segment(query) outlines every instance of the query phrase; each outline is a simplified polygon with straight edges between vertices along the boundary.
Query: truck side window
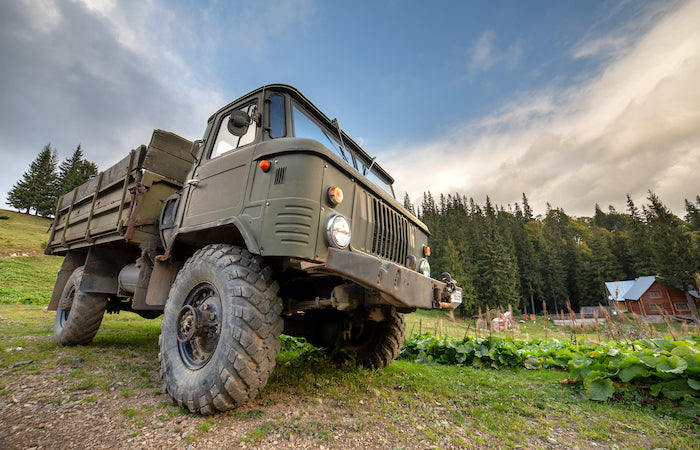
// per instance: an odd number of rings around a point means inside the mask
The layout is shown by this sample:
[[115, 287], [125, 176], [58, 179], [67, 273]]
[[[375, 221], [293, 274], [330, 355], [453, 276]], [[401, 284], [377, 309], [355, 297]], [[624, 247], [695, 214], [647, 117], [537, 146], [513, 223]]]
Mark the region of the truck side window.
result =
[[[223, 119], [220, 126], [214, 146], [210, 159], [215, 158], [223, 154], [254, 142], [257, 131], [257, 125], [255, 121], [251, 121], [250, 125], [246, 133], [242, 136], [237, 136], [230, 133], [228, 129], [229, 115], [228, 113]], [[256, 108], [256, 103], [252, 103], [240, 109], [252, 117]]]
[[284, 96], [277, 94], [270, 95], [270, 129], [269, 133], [270, 137], [275, 138], [284, 137], [285, 135], [284, 101]]

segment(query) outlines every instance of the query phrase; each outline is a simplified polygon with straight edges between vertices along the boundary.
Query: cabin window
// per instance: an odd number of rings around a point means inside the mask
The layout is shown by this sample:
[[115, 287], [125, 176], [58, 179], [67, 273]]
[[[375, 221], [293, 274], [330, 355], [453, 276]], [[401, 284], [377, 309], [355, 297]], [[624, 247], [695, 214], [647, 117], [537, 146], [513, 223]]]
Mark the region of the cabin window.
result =
[[[229, 113], [223, 119], [220, 126], [211, 156], [212, 159], [217, 157], [223, 154], [252, 143], [255, 139], [257, 128], [256, 120], [252, 120], [245, 134], [241, 136], [233, 135], [228, 129]], [[240, 109], [248, 114], [252, 118], [255, 114], [257, 108], [254, 102]]]
[[274, 94], [270, 96], [270, 128], [269, 133], [270, 137], [274, 138], [285, 137], [285, 125], [284, 102], [284, 96], [279, 94]]
[[676, 309], [681, 310], [689, 310], [688, 305], [687, 303], [676, 303], [675, 305]]
[[657, 304], [649, 304], [651, 312], [652, 311], [661, 311], [661, 305]]
[[649, 294], [650, 298], [660, 298], [661, 296], [661, 295], [660, 291], [649, 291]]

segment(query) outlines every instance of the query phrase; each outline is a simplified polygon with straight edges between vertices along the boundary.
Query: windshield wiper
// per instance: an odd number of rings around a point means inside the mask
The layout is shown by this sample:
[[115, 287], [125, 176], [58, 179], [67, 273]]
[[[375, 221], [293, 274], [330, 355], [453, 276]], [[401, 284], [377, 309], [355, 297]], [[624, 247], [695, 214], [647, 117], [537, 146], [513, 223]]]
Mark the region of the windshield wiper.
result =
[[365, 176], [370, 172], [376, 161], [376, 157], [377, 156], [373, 157], [369, 166], [364, 168], [363, 175]]
[[350, 163], [345, 156], [346, 151], [350, 154], [352, 159], [352, 163], [355, 169], [357, 169], [356, 159], [353, 151], [346, 148], [344, 144], [343, 138], [343, 134], [338, 122], [337, 118], [333, 118], [332, 123], [337, 127], [338, 135], [339, 135], [341, 148], [340, 149], [346, 162]]

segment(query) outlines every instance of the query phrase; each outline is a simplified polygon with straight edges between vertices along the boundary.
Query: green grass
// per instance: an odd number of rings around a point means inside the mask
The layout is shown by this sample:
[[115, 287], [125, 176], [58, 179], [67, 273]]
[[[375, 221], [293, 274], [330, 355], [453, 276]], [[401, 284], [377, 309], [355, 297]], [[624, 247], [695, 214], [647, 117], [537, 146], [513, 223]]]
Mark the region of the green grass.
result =
[[476, 319], [455, 317], [455, 322], [450, 322], [448, 312], [436, 310], [429, 311], [419, 310], [405, 316], [407, 335], [429, 333], [433, 335], [462, 339], [466, 336], [471, 337], [484, 337], [490, 334], [501, 337], [512, 337], [520, 340], [545, 339], [557, 338], [562, 339], [569, 338], [571, 334], [567, 327], [559, 327], [554, 325], [551, 320], [546, 320], [539, 315], [535, 321], [526, 320], [522, 323], [516, 317], [516, 327], [505, 331], [491, 332], [484, 325], [476, 330]]
[[[261, 394], [247, 405], [231, 412], [206, 418], [191, 415], [162, 394], [158, 360], [159, 319], [145, 320], [131, 313], [107, 314], [93, 343], [87, 346], [57, 347], [52, 338], [54, 314], [41, 310], [49, 299], [62, 258], [43, 256], [0, 258], [0, 402], [18, 394], [30, 376], [49, 373], [58, 388], [43, 394], [45, 403], [98, 402], [106, 406], [115, 396], [132, 404], [115, 412], [112, 420], [124, 421], [134, 438], [152, 421], [196, 421], [195, 429], [182, 440], [189, 442], [220, 429], [239, 428], [238, 441], [256, 445], [271, 445], [273, 440], [289, 440], [297, 435], [318, 445], [341, 447], [345, 443], [334, 436], [347, 432], [352, 437], [379, 430], [382, 438], [374, 444], [413, 447], [511, 447], [544, 448], [559, 446], [589, 448], [593, 446], [629, 448], [691, 448], [697, 446], [698, 419], [667, 403], [643, 406], [644, 399], [629, 398], [622, 402], [595, 402], [583, 399], [574, 388], [558, 384], [567, 374], [553, 370], [479, 369], [473, 367], [427, 365], [409, 361], [397, 361], [384, 370], [369, 370], [305, 354], [300, 357], [301, 348], [280, 353], [277, 366]], [[0, 252], [38, 250], [47, 238], [48, 220], [0, 210], [11, 219], [0, 221]], [[422, 332], [459, 338], [476, 335], [475, 320], [449, 322], [445, 311], [420, 311], [406, 316], [407, 334]], [[540, 319], [519, 325], [518, 331], [494, 334], [524, 339], [570, 338], [572, 332]], [[33, 363], [12, 368], [13, 364], [29, 360]], [[78, 358], [85, 361], [76, 366], [72, 362]]]
[[0, 217], [7, 217], [7, 219], [0, 219], [0, 255], [15, 252], [42, 252], [48, 241], [50, 235], [47, 231], [54, 220], [35, 216], [23, 214], [7, 210], [0, 209]]
[[[476, 330], [476, 319], [470, 318], [463, 319], [457, 316], [455, 322], [450, 322], [448, 312], [436, 310], [419, 310], [405, 316], [407, 336], [414, 334], [430, 334], [442, 337], [446, 336], [458, 339], [462, 339], [466, 337], [485, 337], [490, 335], [528, 341], [534, 339], [548, 340], [555, 339], [582, 339], [594, 342], [600, 342], [612, 339], [611, 335], [607, 332], [608, 327], [601, 316], [601, 323], [600, 332], [591, 326], [586, 326], [584, 334], [580, 329], [572, 330], [571, 326], [558, 326], [542, 316], [537, 316], [535, 321], [516, 319], [516, 327], [508, 330], [495, 332], [486, 329], [485, 325]], [[623, 338], [631, 341], [645, 336], [638, 327], [621, 318], [613, 324]], [[675, 322], [670, 324], [674, 335], [678, 337], [687, 336], [689, 332], [698, 333], [698, 326], [684, 327], [681, 323]], [[670, 335], [669, 327], [666, 323], [649, 324], [659, 337]]]
[[[56, 278], [57, 273], [63, 261], [63, 257], [47, 256], [41, 255], [49, 237], [47, 230], [53, 221], [43, 218], [0, 209], [0, 217], [8, 217], [0, 220], [0, 304], [48, 304]], [[13, 254], [17, 257], [5, 257]]]
[[38, 304], [47, 305], [52, 293], [58, 271], [63, 261], [63, 257], [42, 255], [24, 257], [0, 258], [0, 304]]
[[[553, 441], [569, 447], [589, 448], [593, 445], [648, 448], [691, 448], [697, 444], [698, 420], [669, 405], [658, 403], [655, 409], [632, 400], [625, 402], [595, 402], [582, 399], [575, 389], [558, 383], [567, 376], [564, 372], [549, 370], [478, 369], [473, 367], [427, 365], [409, 361], [397, 361], [383, 370], [370, 370], [346, 364], [330, 363], [319, 357], [300, 357], [298, 349], [279, 353], [277, 367], [261, 394], [249, 404], [230, 413], [201, 418], [188, 414], [160, 394], [158, 351], [159, 320], [146, 320], [132, 314], [107, 315], [94, 342], [90, 346], [60, 347], [54, 345], [51, 334], [54, 315], [32, 305], [0, 305], [0, 387], [3, 397], [10, 398], [17, 393], [26, 377], [39, 373], [50, 373], [62, 388], [45, 394], [44, 401], [60, 403], [75, 399], [108, 405], [113, 397], [127, 391], [133, 392], [135, 403], [114, 412], [125, 420], [130, 433], [138, 433], [142, 426], [155, 420], [195, 420], [192, 437], [230, 428], [232, 419], [240, 429], [239, 441], [259, 445], [296, 436], [319, 445], [343, 445], [335, 437], [339, 432], [360, 436], [365, 432], [380, 430], [383, 440], [397, 446], [415, 446], [420, 441], [424, 447], [474, 446], [543, 448], [552, 446]], [[142, 378], [153, 380], [153, 387], [138, 387]], [[34, 360], [28, 365], [12, 368], [13, 362]], [[76, 357], [85, 360], [77, 368], [71, 363]]]

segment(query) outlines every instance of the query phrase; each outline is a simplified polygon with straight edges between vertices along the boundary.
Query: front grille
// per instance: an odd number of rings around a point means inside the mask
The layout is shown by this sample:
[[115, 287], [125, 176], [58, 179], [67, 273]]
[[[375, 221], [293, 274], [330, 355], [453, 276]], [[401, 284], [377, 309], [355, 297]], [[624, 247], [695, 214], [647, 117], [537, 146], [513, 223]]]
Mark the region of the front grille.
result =
[[399, 214], [395, 211], [376, 198], [372, 198], [372, 234], [371, 253], [399, 264], [405, 264], [407, 255], [409, 236], [408, 238], [409, 226], [407, 219]]

